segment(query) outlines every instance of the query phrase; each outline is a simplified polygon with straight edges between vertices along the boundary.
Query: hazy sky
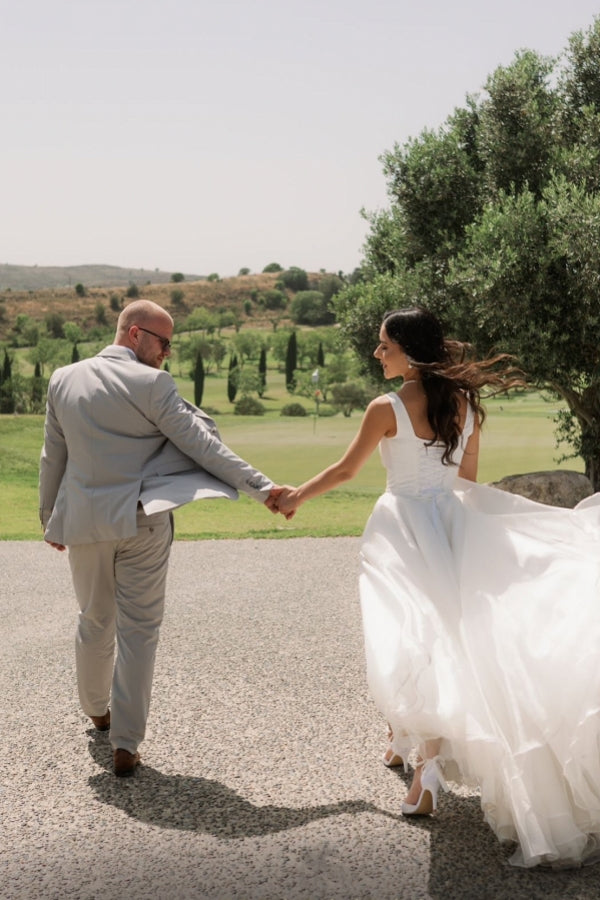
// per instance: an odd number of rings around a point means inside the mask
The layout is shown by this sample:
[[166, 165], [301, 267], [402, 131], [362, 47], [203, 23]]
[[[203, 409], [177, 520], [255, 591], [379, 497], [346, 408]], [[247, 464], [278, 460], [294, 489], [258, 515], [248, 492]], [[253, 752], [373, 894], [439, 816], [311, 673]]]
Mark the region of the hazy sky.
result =
[[594, 0], [410, 0], [67, 0], [0, 0], [0, 263], [62, 265], [98, 263], [228, 276], [245, 266], [258, 272], [269, 262], [349, 272], [359, 264], [366, 227], [359, 210], [386, 206], [386, 191], [379, 155], [428, 127], [437, 127], [469, 93], [476, 93], [496, 66], [510, 63], [517, 49], [530, 48], [551, 56], [563, 51], [572, 32], [589, 27], [600, 9]]

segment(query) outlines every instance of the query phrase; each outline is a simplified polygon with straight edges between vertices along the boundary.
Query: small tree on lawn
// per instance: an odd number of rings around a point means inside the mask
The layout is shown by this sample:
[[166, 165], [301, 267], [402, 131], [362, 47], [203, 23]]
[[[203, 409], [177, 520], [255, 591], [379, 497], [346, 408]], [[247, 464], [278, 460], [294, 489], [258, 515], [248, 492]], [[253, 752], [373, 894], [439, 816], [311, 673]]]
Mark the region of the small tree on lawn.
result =
[[263, 397], [266, 387], [267, 365], [267, 355], [266, 348], [263, 347], [260, 354], [258, 369], [259, 377], [260, 381], [258, 389], [258, 393], [261, 398]]
[[12, 381], [12, 366], [10, 358], [5, 348], [0, 387], [0, 413], [7, 414], [12, 414], [15, 410], [15, 402]]
[[297, 340], [296, 333], [294, 330], [290, 335], [288, 342], [285, 366], [286, 386], [289, 393], [293, 392], [295, 381], [295, 372], [297, 368]]
[[238, 387], [239, 375], [238, 362], [236, 354], [232, 353], [230, 360], [229, 367], [227, 385], [227, 394], [229, 402], [234, 403]]
[[342, 411], [344, 417], [350, 417], [353, 409], [365, 409], [370, 399], [362, 386], [353, 382], [347, 382], [342, 384], [335, 384], [331, 386], [331, 401], [333, 406]]
[[43, 400], [43, 379], [41, 373], [41, 368], [39, 362], [36, 362], [34, 370], [34, 374], [31, 385], [31, 398], [32, 412], [36, 413], [41, 412]]
[[194, 374], [194, 404], [199, 407], [201, 406], [204, 386], [205, 376], [203, 360], [201, 351], [197, 349], [195, 357]]

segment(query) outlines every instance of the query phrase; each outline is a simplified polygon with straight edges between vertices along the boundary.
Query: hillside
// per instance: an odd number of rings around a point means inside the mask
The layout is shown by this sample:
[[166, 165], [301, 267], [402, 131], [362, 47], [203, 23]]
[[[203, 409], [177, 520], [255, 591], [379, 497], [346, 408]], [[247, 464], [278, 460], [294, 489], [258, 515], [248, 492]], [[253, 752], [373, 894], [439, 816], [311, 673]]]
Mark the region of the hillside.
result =
[[[163, 284], [171, 281], [171, 273], [158, 270], [132, 269], [107, 265], [81, 265], [66, 267], [40, 266], [23, 266], [4, 264], [0, 266], [0, 292], [8, 290], [33, 291], [46, 289], [72, 287], [79, 282], [86, 287], [126, 287], [132, 282], [140, 285], [151, 284]], [[196, 275], [185, 275], [186, 281], [199, 281], [202, 276]]]
[[[128, 283], [115, 289], [107, 287], [87, 288], [85, 297], [79, 296], [74, 286], [39, 290], [6, 290], [0, 293], [0, 340], [7, 340], [20, 314], [42, 323], [50, 314], [58, 314], [67, 322], [75, 322], [86, 331], [97, 324], [97, 308], [99, 304], [103, 305], [107, 325], [112, 328], [116, 323], [119, 309], [127, 302], [126, 292]], [[244, 313], [244, 302], [257, 293], [274, 288], [279, 277], [278, 273], [262, 273], [255, 275], [238, 276], [215, 281], [201, 280], [159, 284], [138, 283], [140, 296], [154, 301], [168, 310], [176, 322], [186, 318], [195, 307], [203, 306], [209, 309], [230, 310], [239, 314], [243, 319], [250, 318], [257, 326], [261, 317], [268, 326], [269, 314], [255, 306], [249, 318]], [[174, 291], [183, 295], [177, 303], [172, 300]], [[322, 274], [311, 276], [318, 280]]]

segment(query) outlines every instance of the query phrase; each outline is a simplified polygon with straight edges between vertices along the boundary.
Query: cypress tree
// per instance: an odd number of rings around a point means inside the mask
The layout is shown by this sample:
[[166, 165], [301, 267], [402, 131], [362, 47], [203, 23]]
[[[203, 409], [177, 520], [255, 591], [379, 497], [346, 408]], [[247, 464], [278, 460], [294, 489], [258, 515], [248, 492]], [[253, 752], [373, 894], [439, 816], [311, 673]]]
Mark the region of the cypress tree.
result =
[[236, 354], [232, 353], [230, 360], [229, 367], [227, 385], [227, 393], [229, 402], [233, 403], [237, 392], [238, 380], [238, 362]]
[[10, 358], [5, 348], [0, 390], [0, 413], [7, 414], [12, 414], [15, 410], [15, 403], [12, 382], [12, 368]]
[[10, 380], [12, 376], [12, 366], [10, 358], [6, 349], [5, 348], [2, 375], [2, 382]]
[[324, 367], [325, 363], [323, 347], [322, 342], [319, 342], [317, 356], [317, 367]]
[[295, 385], [295, 371], [297, 367], [297, 342], [296, 333], [294, 330], [290, 335], [288, 342], [285, 367], [286, 385], [287, 389], [290, 393], [293, 392]]
[[80, 357], [76, 341], [73, 345], [71, 358], [71, 362], [74, 363], [79, 361]]
[[263, 347], [259, 359], [258, 370], [260, 382], [260, 387], [258, 392], [260, 397], [262, 397], [266, 388], [267, 364], [267, 357], [266, 348]]
[[42, 402], [42, 394], [43, 384], [41, 374], [41, 366], [38, 360], [35, 362], [34, 375], [32, 379], [31, 397], [33, 412], [37, 411]]
[[194, 401], [196, 406], [200, 407], [202, 402], [205, 374], [202, 356], [200, 349], [197, 349], [195, 356], [194, 377]]

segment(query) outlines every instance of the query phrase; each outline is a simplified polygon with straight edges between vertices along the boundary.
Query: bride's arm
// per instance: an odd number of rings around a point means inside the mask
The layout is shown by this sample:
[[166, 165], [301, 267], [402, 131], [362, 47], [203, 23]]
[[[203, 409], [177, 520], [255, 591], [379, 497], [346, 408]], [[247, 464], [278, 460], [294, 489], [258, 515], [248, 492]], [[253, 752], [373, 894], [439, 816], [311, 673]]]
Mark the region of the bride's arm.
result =
[[480, 426], [476, 420], [472, 433], [469, 437], [467, 443], [459, 469], [459, 477], [475, 482], [477, 479], [479, 448]]
[[384, 436], [395, 433], [396, 425], [394, 412], [388, 398], [380, 397], [370, 403], [361, 422], [359, 430], [342, 457], [338, 461], [295, 489], [285, 488], [278, 500], [278, 509], [285, 515], [292, 513], [304, 502], [328, 491], [351, 479], [357, 474]]

